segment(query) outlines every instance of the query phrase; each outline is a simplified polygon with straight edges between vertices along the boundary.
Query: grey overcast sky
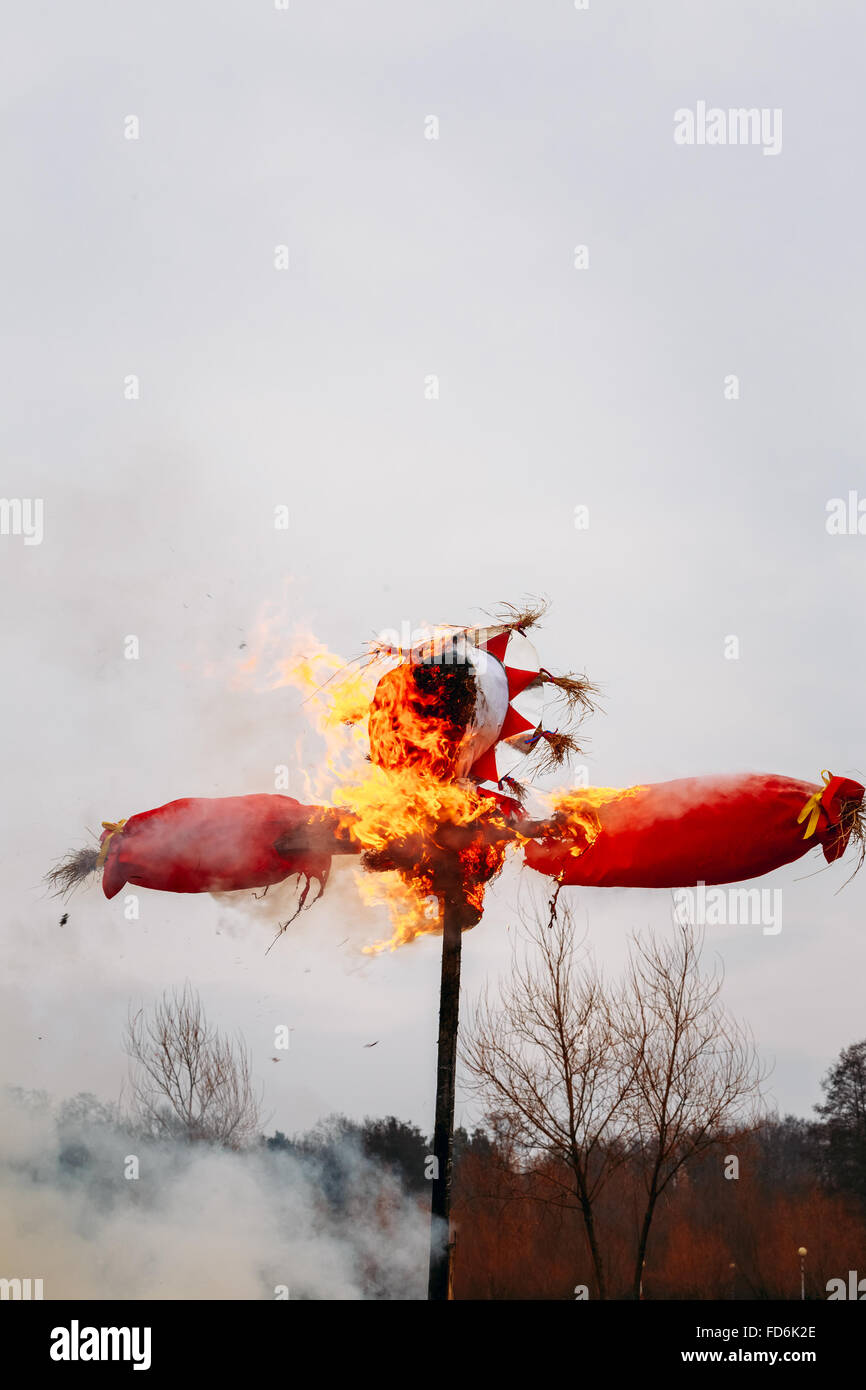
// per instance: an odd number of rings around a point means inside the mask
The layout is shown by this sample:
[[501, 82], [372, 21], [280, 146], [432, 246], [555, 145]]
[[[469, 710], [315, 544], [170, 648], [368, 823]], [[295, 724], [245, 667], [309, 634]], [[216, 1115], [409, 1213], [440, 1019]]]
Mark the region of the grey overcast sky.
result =
[[[433, 937], [365, 963], [358, 949], [385, 925], [359, 903], [344, 873], [266, 957], [272, 926], [210, 899], [141, 893], [140, 921], [90, 887], [62, 909], [39, 885], [47, 865], [93, 827], [180, 796], [273, 791], [273, 768], [312, 756], [294, 692], [246, 689], [234, 679], [242, 643], [268, 605], [346, 655], [377, 629], [425, 620], [470, 621], [498, 601], [545, 593], [553, 603], [537, 642], [545, 665], [585, 670], [605, 688], [605, 709], [588, 727], [591, 780], [616, 785], [715, 771], [768, 770], [804, 777], [866, 772], [862, 606], [866, 534], [828, 534], [827, 501], [866, 493], [863, 406], [863, 10], [856, 3], [752, 0], [573, 5], [569, 0], [351, 3], [347, 0], [189, 0], [184, 4], [18, 4], [2, 50], [2, 496], [44, 500], [43, 543], [2, 535], [4, 875], [0, 1028], [4, 1079], [61, 1096], [84, 1090], [115, 1098], [126, 1070], [120, 1037], [128, 1006], [190, 978], [215, 1022], [246, 1035], [274, 1125], [295, 1132], [331, 1111], [396, 1115], [431, 1127], [439, 945]], [[808, 1112], [834, 1054], [866, 1033], [866, 881], [810, 858], [769, 878], [783, 893], [783, 931], [772, 937], [753, 925], [710, 929], [708, 945], [725, 963], [727, 1005], [752, 1025], [780, 1108]], [[671, 928], [668, 893], [571, 890], [599, 961], [615, 972], [633, 927]], [[533, 876], [509, 868], [491, 890], [486, 918], [465, 940], [464, 1001], [507, 968], [517, 900]], [[674, 112], [700, 104], [781, 111], [781, 149], [674, 143]], [[273, 1028], [291, 1026], [292, 1052], [274, 1067]], [[140, 660], [124, 660], [126, 635], [140, 638]], [[290, 507], [289, 531], [273, 528], [277, 505]], [[124, 379], [135, 374], [141, 398], [125, 400]]]

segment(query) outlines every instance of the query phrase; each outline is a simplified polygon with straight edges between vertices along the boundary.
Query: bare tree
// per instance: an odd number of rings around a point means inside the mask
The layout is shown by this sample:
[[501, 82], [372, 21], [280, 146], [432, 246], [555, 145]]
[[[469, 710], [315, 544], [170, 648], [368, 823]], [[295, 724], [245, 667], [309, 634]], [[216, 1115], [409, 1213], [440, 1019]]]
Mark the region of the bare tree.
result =
[[608, 1178], [626, 1158], [627, 1105], [634, 1078], [622, 1061], [613, 1016], [613, 1003], [588, 955], [575, 943], [571, 912], [562, 908], [549, 924], [524, 921], [524, 933], [515, 948], [512, 974], [501, 984], [495, 1001], [485, 992], [476, 1005], [465, 1032], [460, 1056], [470, 1075], [472, 1086], [482, 1095], [515, 1148], [523, 1153], [529, 1172], [542, 1179], [554, 1205], [580, 1207], [600, 1299], [607, 1294], [604, 1262], [596, 1228], [595, 1203]]
[[260, 1103], [253, 1086], [249, 1051], [242, 1039], [226, 1039], [206, 1019], [199, 995], [186, 983], [181, 991], [167, 991], [149, 1014], [142, 1010], [130, 1015], [124, 1041], [131, 1062], [130, 1083], [137, 1120], [152, 1134], [215, 1143], [234, 1150], [244, 1147], [261, 1129]]
[[648, 1240], [659, 1199], [686, 1164], [731, 1132], [745, 1133], [757, 1123], [762, 1071], [749, 1033], [727, 1015], [720, 999], [721, 972], [701, 973], [699, 940], [689, 926], [678, 923], [673, 940], [634, 936], [623, 982], [613, 987], [605, 985], [587, 953], [574, 944], [571, 913], [561, 908], [548, 925], [540, 918], [526, 928], [511, 976], [501, 985], [495, 1003], [484, 993], [466, 1030], [461, 1055], [472, 1083], [524, 1159], [524, 1171], [543, 1179], [555, 1204], [580, 1207], [600, 1298], [607, 1297], [607, 1278], [597, 1219], [598, 1196], [613, 1173], [626, 1163], [645, 1192], [638, 1227], [632, 1292], [639, 1298]]
[[616, 1018], [617, 1051], [632, 1080], [626, 1107], [632, 1144], [645, 1189], [644, 1214], [639, 1228], [632, 1296], [640, 1297], [643, 1268], [649, 1235], [658, 1200], [685, 1165], [731, 1131], [746, 1132], [758, 1123], [761, 1085], [765, 1076], [749, 1032], [728, 1016], [720, 999], [723, 977], [718, 968], [705, 975], [700, 968], [701, 941], [688, 924], [677, 923], [674, 938], [659, 941], [651, 934], [634, 937], [625, 984]]

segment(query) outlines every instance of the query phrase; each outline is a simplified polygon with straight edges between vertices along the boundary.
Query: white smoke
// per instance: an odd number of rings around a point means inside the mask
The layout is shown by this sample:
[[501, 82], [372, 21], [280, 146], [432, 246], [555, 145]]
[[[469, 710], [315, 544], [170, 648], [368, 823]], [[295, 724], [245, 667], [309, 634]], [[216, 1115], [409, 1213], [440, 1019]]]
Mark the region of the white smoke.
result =
[[407, 1195], [389, 1171], [367, 1158], [348, 1140], [329, 1150], [328, 1162], [264, 1148], [237, 1154], [202, 1146], [158, 1144], [135, 1136], [95, 1105], [87, 1115], [52, 1106], [46, 1099], [5, 1094], [0, 1105], [0, 1277], [42, 1279], [45, 1299], [407, 1299], [424, 1297], [429, 1219], [421, 1204]]

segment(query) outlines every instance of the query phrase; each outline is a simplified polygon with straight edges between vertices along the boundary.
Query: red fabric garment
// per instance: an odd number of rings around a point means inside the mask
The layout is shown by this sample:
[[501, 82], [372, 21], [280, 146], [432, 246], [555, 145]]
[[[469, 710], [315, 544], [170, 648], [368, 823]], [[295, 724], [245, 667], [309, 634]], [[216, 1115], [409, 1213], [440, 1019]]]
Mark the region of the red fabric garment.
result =
[[258, 794], [227, 798], [185, 798], [130, 817], [120, 830], [105, 830], [101, 843], [108, 841], [103, 874], [103, 892], [110, 899], [126, 884], [179, 893], [220, 891], [264, 887], [298, 873], [325, 883], [330, 863], [328, 855], [303, 852], [284, 857], [276, 852], [274, 841], [309, 822], [318, 809], [279, 794]]
[[[825, 787], [774, 774], [751, 774], [736, 776], [690, 778], [633, 788], [592, 809], [590, 788], [582, 811], [580, 791], [570, 794], [563, 809], [562, 837], [530, 842], [524, 849], [527, 865], [568, 885], [666, 887], [736, 882], [760, 876], [800, 857], [819, 844], [828, 863], [843, 854], [851, 829], [849, 813], [863, 801], [864, 786], [841, 777], [828, 778]], [[798, 817], [811, 799], [811, 810], [798, 824]]]

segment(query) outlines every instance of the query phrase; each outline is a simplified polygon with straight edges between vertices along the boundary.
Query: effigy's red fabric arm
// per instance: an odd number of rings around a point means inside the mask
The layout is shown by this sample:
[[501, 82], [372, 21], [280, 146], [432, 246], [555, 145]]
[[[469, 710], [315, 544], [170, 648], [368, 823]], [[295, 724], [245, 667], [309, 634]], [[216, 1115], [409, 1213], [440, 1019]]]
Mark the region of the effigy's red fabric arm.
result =
[[[598, 794], [574, 792], [563, 799], [548, 833], [524, 843], [526, 864], [569, 885], [659, 888], [743, 881], [770, 872], [820, 845], [829, 863], [844, 853], [852, 828], [860, 825], [864, 788], [859, 782], [825, 774], [823, 786], [769, 773], [737, 776], [692, 778], [613, 791], [598, 804]], [[105, 896], [112, 899], [126, 884], [176, 893], [213, 892], [265, 887], [297, 874], [325, 885], [330, 867], [330, 850], [342, 851], [322, 835], [323, 809], [277, 794], [256, 794], [240, 797], [179, 799], [104, 828], [99, 858]]]
[[802, 856], [818, 844], [829, 863], [843, 854], [864, 796], [863, 784], [826, 773], [823, 786], [773, 774], [690, 778], [631, 788], [601, 805], [581, 811], [579, 791], [570, 795], [554, 835], [525, 845], [525, 861], [530, 867], [570, 885], [660, 888], [744, 881], [767, 873]]
[[325, 883], [330, 865], [329, 855], [305, 849], [282, 856], [275, 847], [279, 838], [297, 831], [316, 817], [319, 809], [278, 794], [256, 794], [225, 798], [183, 798], [105, 827], [101, 841], [104, 896], [112, 899], [126, 884], [179, 893], [211, 892], [266, 887], [298, 873]]

